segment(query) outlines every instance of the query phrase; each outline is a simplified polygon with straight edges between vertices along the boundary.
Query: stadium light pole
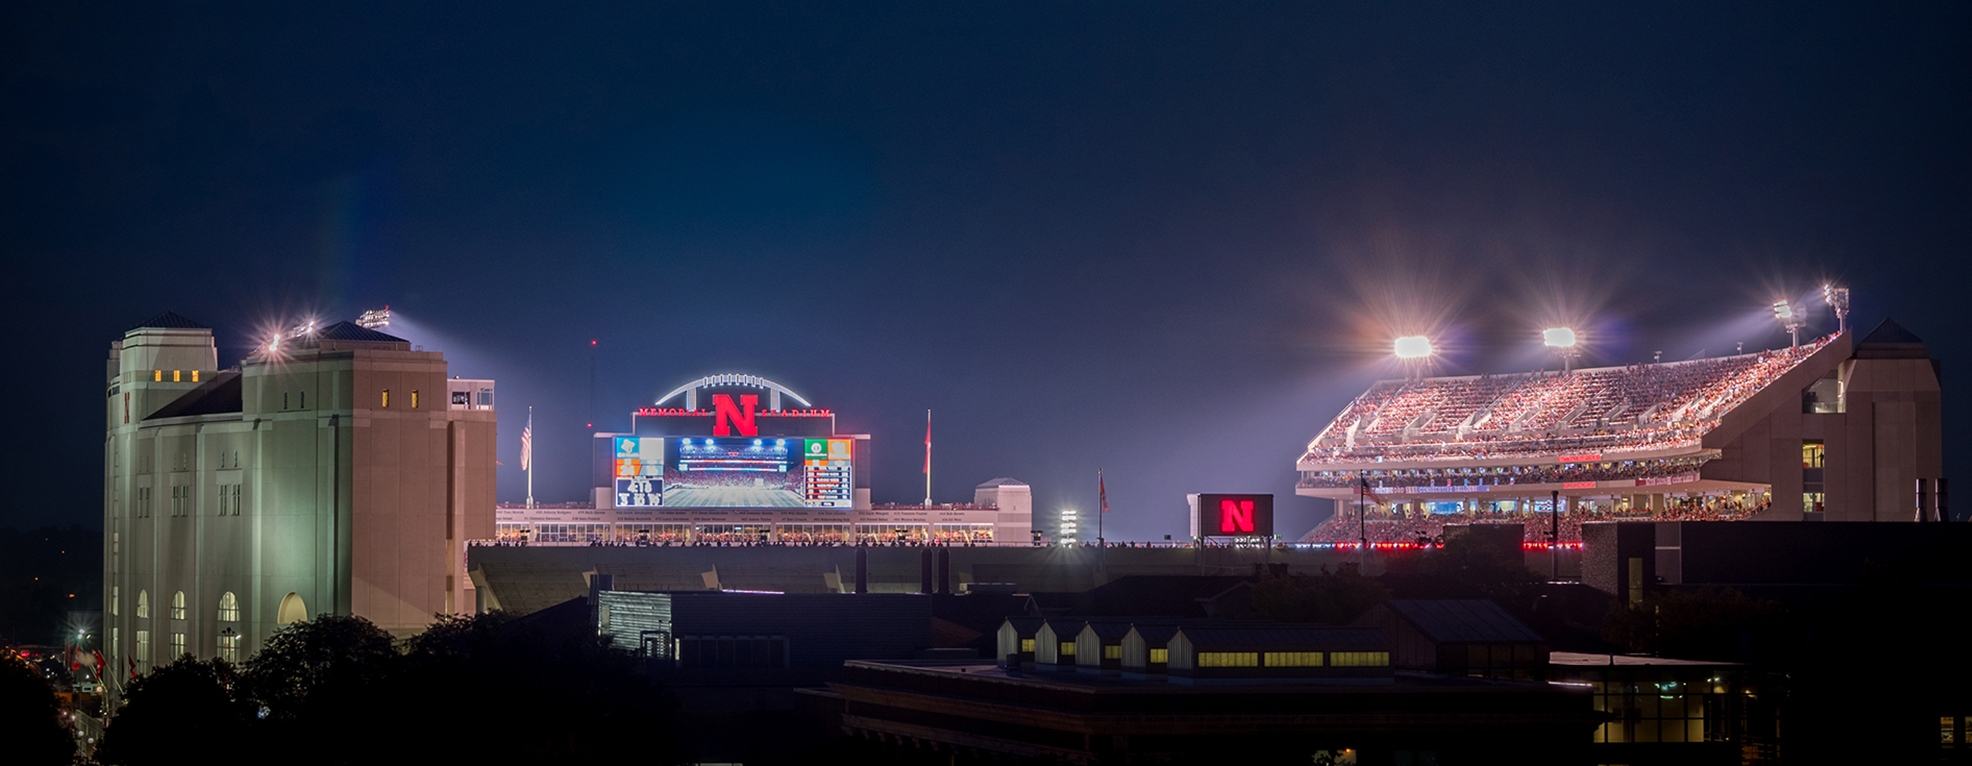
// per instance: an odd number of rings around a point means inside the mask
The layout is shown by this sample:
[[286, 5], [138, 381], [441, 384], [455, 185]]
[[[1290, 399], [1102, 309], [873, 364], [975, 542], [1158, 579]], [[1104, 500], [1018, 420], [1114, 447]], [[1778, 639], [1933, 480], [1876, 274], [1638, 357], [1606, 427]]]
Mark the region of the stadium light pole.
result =
[[1544, 346], [1554, 350], [1561, 358], [1564, 366], [1564, 374], [1572, 373], [1572, 361], [1579, 353], [1576, 333], [1570, 328], [1558, 327], [1544, 330], [1542, 334]]
[[1434, 355], [1434, 348], [1428, 337], [1420, 335], [1397, 337], [1393, 344], [1393, 354], [1406, 365], [1407, 378], [1421, 377], [1421, 370], [1425, 360]]
[[1822, 289], [1824, 301], [1834, 312], [1838, 320], [1838, 332], [1846, 331], [1846, 321], [1849, 314], [1850, 304], [1850, 289], [1845, 287], [1837, 287], [1830, 284], [1825, 284]]
[[1783, 299], [1773, 304], [1773, 313], [1790, 335], [1790, 347], [1798, 347], [1798, 332], [1805, 324], [1805, 317], [1791, 305], [1788, 300]]

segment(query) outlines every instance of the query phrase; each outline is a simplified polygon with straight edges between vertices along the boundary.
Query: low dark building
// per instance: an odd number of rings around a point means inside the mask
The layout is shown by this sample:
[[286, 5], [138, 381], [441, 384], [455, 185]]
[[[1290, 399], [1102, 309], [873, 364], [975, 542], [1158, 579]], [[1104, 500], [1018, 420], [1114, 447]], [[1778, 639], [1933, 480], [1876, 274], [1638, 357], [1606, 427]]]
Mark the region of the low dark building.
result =
[[1462, 763], [1587, 764], [1589, 735], [1603, 719], [1593, 711], [1587, 687], [1404, 675], [1372, 682], [1272, 683], [1262, 678], [1200, 686], [1079, 674], [1025, 674], [988, 664], [856, 661], [827, 691], [808, 691], [811, 710], [858, 743], [869, 761], [907, 755], [919, 761], [956, 764], [1017, 761], [1091, 763], [1307, 764], [1325, 759], [1363, 764], [1458, 764]]
[[1293, 625], [1227, 627], [1187, 625], [1179, 628], [1168, 643], [1168, 681], [1179, 684], [1207, 684], [1233, 681], [1309, 683], [1344, 681], [1352, 683], [1387, 683], [1393, 679], [1389, 637], [1377, 628], [1343, 628]]
[[1452, 675], [1525, 680], [1545, 679], [1549, 647], [1545, 639], [1489, 600], [1392, 600], [1371, 608], [1354, 624], [1383, 630], [1394, 639], [1395, 667]]
[[1737, 663], [1678, 660], [1652, 657], [1554, 652], [1550, 659], [1550, 671], [1557, 682], [1581, 685], [1592, 691], [1594, 709], [1607, 715], [1607, 721], [1594, 729], [1593, 748], [1597, 762], [1650, 766], [1655, 764], [1696, 766], [1770, 762], [1777, 757], [1780, 714], [1778, 689], [1763, 689], [1760, 675]]
[[597, 630], [616, 646], [658, 662], [668, 661], [680, 668], [833, 668], [850, 659], [906, 659], [931, 646], [930, 598], [918, 594], [758, 594], [721, 592], [650, 593], [602, 590], [597, 593]]

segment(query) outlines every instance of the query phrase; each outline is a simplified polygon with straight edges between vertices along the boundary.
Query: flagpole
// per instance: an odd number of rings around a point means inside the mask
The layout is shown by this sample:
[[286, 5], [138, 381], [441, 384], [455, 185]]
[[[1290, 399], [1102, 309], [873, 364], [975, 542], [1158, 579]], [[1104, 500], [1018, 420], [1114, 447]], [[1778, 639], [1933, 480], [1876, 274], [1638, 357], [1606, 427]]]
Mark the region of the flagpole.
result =
[[1367, 484], [1366, 475], [1361, 475], [1359, 479], [1359, 574], [1366, 563], [1367, 539], [1366, 532]]
[[931, 439], [932, 417], [932, 410], [927, 408], [926, 419], [927, 425], [925, 443], [925, 495], [923, 503], [927, 508], [932, 506], [931, 477], [931, 459], [932, 443]]
[[533, 493], [533, 464], [531, 456], [532, 449], [531, 440], [532, 412], [533, 408], [530, 404], [528, 411], [528, 419], [525, 432], [527, 438], [524, 442], [523, 447], [526, 453], [524, 457], [527, 489], [526, 507], [531, 509], [535, 507], [535, 501]]
[[1105, 547], [1105, 539], [1103, 533], [1103, 522], [1107, 512], [1106, 493], [1106, 486], [1103, 479], [1102, 469], [1098, 468], [1099, 488], [1098, 519], [1098, 544], [1099, 548]]

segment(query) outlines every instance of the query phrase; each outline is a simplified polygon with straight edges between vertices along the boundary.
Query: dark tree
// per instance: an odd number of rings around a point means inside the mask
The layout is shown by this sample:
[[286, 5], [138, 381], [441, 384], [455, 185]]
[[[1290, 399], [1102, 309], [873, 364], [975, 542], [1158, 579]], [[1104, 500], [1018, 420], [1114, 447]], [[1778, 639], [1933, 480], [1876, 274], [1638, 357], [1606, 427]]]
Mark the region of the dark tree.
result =
[[1756, 643], [1761, 643], [1781, 627], [1782, 611], [1778, 603], [1749, 598], [1737, 590], [1705, 587], [1694, 591], [1667, 591], [1653, 595], [1637, 605], [1617, 604], [1605, 624], [1604, 639], [1628, 651], [1682, 659], [1741, 662], [1753, 659], [1747, 655]]
[[23, 766], [40, 766], [44, 764], [67, 764], [73, 761], [76, 750], [75, 743], [62, 721], [60, 707], [54, 691], [40, 670], [5, 647], [0, 647], [0, 754], [6, 762]]
[[1389, 598], [1389, 591], [1372, 578], [1361, 576], [1352, 568], [1338, 573], [1315, 576], [1264, 576], [1255, 584], [1251, 604], [1252, 616], [1280, 621], [1331, 624], [1343, 624], [1353, 621], [1371, 607]]
[[262, 649], [245, 663], [241, 679], [246, 694], [268, 709], [268, 716], [276, 720], [300, 719], [314, 706], [334, 705], [338, 700], [316, 698], [357, 692], [391, 674], [400, 658], [388, 633], [362, 617], [323, 614], [312, 620], [287, 626], [273, 634]]
[[199, 760], [213, 763], [239, 761], [250, 752], [255, 706], [238, 695], [236, 668], [223, 660], [199, 660], [187, 656], [132, 681], [125, 695], [125, 703], [111, 721], [96, 752], [98, 762], [131, 766], [182, 763], [191, 752], [199, 753]]

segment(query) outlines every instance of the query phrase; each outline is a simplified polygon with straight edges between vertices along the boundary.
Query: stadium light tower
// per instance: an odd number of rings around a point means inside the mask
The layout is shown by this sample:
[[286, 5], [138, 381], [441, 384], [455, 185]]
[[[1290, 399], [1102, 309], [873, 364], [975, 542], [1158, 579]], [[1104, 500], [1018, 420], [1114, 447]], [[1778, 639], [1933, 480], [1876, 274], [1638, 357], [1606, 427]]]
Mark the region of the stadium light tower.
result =
[[1832, 286], [1832, 284], [1825, 284], [1822, 290], [1824, 301], [1834, 312], [1838, 320], [1838, 332], [1846, 331], [1846, 321], [1849, 314], [1850, 305], [1849, 288]]
[[1579, 354], [1576, 333], [1570, 328], [1561, 327], [1545, 329], [1542, 334], [1544, 345], [1554, 350], [1562, 359], [1564, 366], [1564, 374], [1572, 372], [1572, 362]]
[[1420, 376], [1423, 362], [1434, 354], [1434, 350], [1429, 339], [1423, 335], [1399, 337], [1395, 339], [1393, 350], [1396, 357], [1404, 363], [1407, 369], [1407, 377]]
[[1798, 347], [1798, 332], [1805, 324], [1805, 317], [1791, 305], [1788, 300], [1783, 299], [1773, 304], [1773, 312], [1782, 325], [1790, 333], [1790, 347]]

